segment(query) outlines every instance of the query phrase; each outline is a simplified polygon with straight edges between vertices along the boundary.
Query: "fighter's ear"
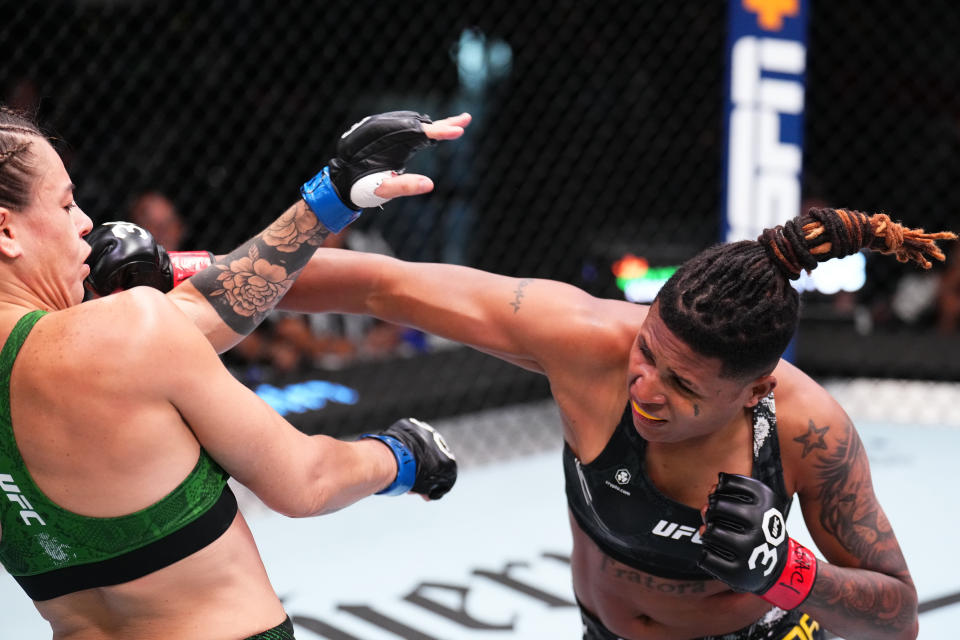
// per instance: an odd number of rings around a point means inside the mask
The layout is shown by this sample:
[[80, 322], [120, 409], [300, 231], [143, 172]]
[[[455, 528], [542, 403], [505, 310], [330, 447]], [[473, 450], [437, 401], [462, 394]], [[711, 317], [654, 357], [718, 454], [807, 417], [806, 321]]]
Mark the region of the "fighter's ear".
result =
[[15, 258], [20, 256], [23, 252], [18, 239], [16, 231], [13, 224], [15, 216], [8, 208], [0, 207], [0, 255], [9, 258]]
[[745, 401], [744, 406], [750, 408], [756, 406], [759, 401], [770, 394], [777, 385], [776, 376], [769, 374], [757, 378], [750, 382], [746, 388], [748, 394]]

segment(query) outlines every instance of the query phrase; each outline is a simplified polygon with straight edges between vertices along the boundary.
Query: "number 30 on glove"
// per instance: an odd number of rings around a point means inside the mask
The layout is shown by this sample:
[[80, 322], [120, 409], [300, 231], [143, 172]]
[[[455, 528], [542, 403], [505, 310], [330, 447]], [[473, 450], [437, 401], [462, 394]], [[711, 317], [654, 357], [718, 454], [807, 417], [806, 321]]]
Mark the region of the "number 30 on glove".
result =
[[785, 501], [760, 481], [746, 476], [720, 473], [717, 487], [710, 496], [704, 520], [706, 525], [702, 538], [703, 550], [698, 564], [704, 570], [735, 589], [754, 593], [781, 609], [794, 609], [804, 601], [812, 589], [817, 574], [817, 562], [812, 552], [787, 536], [785, 522]]

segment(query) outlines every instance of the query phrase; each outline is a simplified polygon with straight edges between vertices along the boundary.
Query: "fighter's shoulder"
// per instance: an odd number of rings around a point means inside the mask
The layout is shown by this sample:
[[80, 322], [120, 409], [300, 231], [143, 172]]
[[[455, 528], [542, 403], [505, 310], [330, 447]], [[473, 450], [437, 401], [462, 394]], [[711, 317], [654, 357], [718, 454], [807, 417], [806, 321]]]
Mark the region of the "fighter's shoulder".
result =
[[580, 330], [585, 330], [596, 336], [598, 332], [608, 335], [613, 339], [631, 342], [639, 330], [649, 310], [649, 306], [632, 303], [625, 300], [595, 297], [584, 292], [576, 305], [568, 305], [568, 313], [564, 320], [568, 322], [575, 322], [580, 326]]
[[836, 455], [858, 437], [852, 421], [836, 398], [824, 387], [794, 365], [783, 361], [774, 372], [778, 382], [775, 393], [778, 432], [782, 457], [789, 466], [809, 467], [807, 463]]
[[[626, 371], [631, 349], [649, 308], [624, 301], [595, 298], [565, 315], [559, 321], [565, 328], [561, 339], [552, 344], [544, 361], [555, 397], [569, 407], [579, 397], [587, 414], [596, 414], [596, 405], [619, 404], [620, 412], [626, 399], [622, 397], [625, 389]], [[614, 394], [605, 400], [598, 399], [608, 394]]]
[[630, 351], [649, 311], [650, 306], [632, 303], [624, 300], [615, 300], [605, 299], [598, 305], [598, 315], [600, 324], [605, 330], [610, 349], [615, 349], [620, 359], [629, 359]]
[[[92, 355], [105, 352], [117, 355], [163, 347], [163, 336], [168, 336], [173, 328], [186, 321], [181, 311], [161, 292], [148, 287], [138, 287], [78, 305], [54, 315], [52, 326], [56, 325], [56, 329], [63, 341], [78, 351], [85, 351]], [[82, 357], [84, 353], [74, 353]]]
[[847, 422], [849, 419], [840, 403], [826, 388], [796, 366], [786, 361], [781, 361], [773, 373], [778, 382], [774, 392], [777, 412], [778, 424], [781, 431], [789, 432], [804, 432], [808, 430], [810, 422], [819, 423], [834, 423], [840, 421]]

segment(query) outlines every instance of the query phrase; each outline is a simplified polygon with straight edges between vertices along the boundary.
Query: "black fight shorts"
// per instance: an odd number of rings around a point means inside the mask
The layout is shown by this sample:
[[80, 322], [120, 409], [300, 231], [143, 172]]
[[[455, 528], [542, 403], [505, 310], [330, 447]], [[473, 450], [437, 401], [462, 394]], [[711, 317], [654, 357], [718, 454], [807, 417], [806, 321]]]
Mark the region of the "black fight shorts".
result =
[[[788, 611], [775, 609], [762, 619], [739, 631], [718, 636], [707, 636], [697, 640], [824, 640], [825, 635], [819, 624], [808, 615], [798, 610]], [[583, 640], [625, 640], [607, 629], [596, 616], [581, 606], [580, 611], [583, 624]]]
[[291, 619], [288, 616], [285, 621], [279, 625], [273, 628], [254, 635], [247, 638], [244, 640], [295, 640], [294, 629]]

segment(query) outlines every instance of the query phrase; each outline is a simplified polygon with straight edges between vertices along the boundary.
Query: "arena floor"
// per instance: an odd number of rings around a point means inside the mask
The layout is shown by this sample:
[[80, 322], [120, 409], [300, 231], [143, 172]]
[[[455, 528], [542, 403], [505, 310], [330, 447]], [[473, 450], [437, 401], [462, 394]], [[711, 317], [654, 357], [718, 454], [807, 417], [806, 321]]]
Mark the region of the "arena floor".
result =
[[[396, 498], [374, 497], [330, 516], [306, 520], [289, 520], [266, 510], [248, 494], [241, 495], [244, 511], [258, 540], [268, 571], [296, 624], [297, 638], [339, 640], [579, 640], [579, 619], [573, 604], [566, 559], [570, 549], [555, 408], [546, 402], [436, 422], [459, 455], [463, 469], [455, 491], [433, 504], [410, 496]], [[950, 541], [960, 524], [951, 469], [960, 450], [960, 418], [946, 411], [960, 402], [960, 385], [912, 385], [893, 382], [837, 382], [833, 388], [855, 418], [871, 459], [876, 489], [903, 547], [921, 596], [921, 640], [952, 640], [960, 636], [960, 582]], [[46, 638], [50, 630], [9, 576], [0, 577], [0, 599], [3, 603], [0, 638]], [[811, 545], [800, 516], [794, 515], [788, 524], [792, 536]], [[880, 399], [891, 406], [878, 409]]]

